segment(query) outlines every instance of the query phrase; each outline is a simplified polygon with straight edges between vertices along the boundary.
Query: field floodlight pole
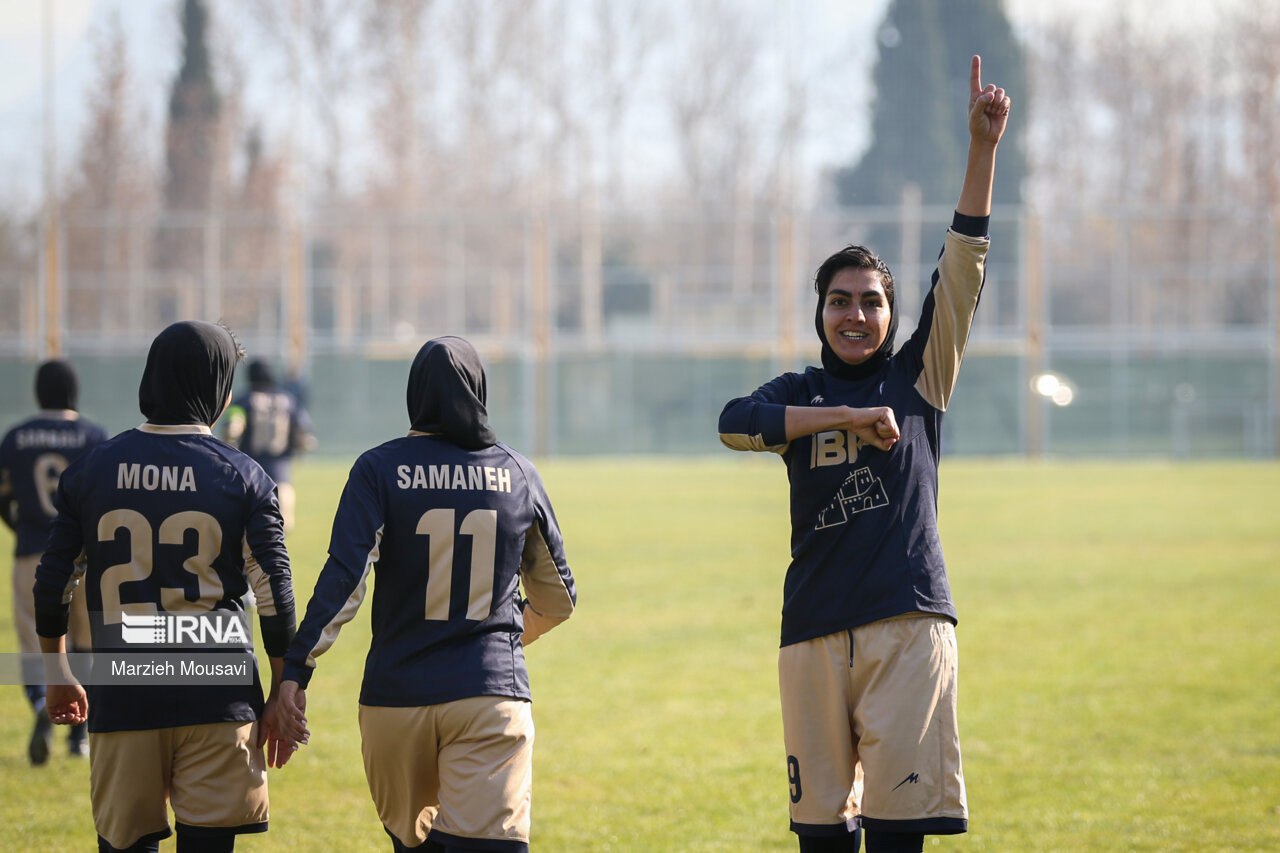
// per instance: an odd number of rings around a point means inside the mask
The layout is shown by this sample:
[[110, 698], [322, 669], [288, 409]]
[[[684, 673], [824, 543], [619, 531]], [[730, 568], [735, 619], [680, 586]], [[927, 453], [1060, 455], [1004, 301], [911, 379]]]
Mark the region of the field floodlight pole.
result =
[[303, 21], [303, 6], [301, 0], [294, 0], [291, 6], [290, 49], [289, 54], [290, 84], [293, 91], [292, 106], [292, 131], [289, 135], [286, 162], [286, 175], [284, 231], [285, 246], [284, 259], [286, 267], [285, 304], [287, 350], [286, 355], [287, 372], [293, 377], [304, 376], [309, 350], [309, 331], [305, 259], [305, 232], [302, 222], [303, 193], [301, 171], [297, 163], [301, 153], [294, 143], [294, 135], [301, 126], [300, 106], [302, 99], [300, 44]]
[[40, 358], [53, 358], [61, 355], [61, 302], [59, 286], [59, 224], [56, 177], [55, 94], [54, 31], [55, 0], [45, 0], [43, 7], [43, 45], [44, 123], [43, 134], [44, 176], [43, 246], [41, 270], [39, 281], [44, 309], [42, 313], [43, 336]]

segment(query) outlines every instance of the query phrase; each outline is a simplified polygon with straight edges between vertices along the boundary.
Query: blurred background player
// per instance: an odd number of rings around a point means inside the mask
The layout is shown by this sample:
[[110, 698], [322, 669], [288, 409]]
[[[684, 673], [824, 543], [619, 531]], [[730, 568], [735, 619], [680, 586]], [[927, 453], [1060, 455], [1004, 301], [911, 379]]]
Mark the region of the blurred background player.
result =
[[227, 412], [225, 433], [228, 441], [257, 461], [275, 482], [279, 490], [279, 501], [286, 531], [293, 528], [296, 501], [291, 479], [291, 465], [294, 455], [315, 449], [316, 441], [311, 420], [299, 397], [278, 385], [271, 367], [265, 360], [255, 359], [248, 363], [249, 390], [234, 399]]
[[[235, 368], [243, 353], [228, 329], [211, 323], [179, 322], [164, 329], [151, 344], [139, 390], [139, 406], [147, 421], [97, 446], [65, 471], [54, 500], [58, 514], [35, 578], [36, 627], [46, 660], [62, 660], [67, 622], [66, 594], [77, 580], [76, 556], [85, 553], [83, 584], [76, 594], [87, 598], [96, 652], [123, 647], [122, 614], [242, 612], [240, 599], [250, 588], [255, 592], [263, 645], [271, 662], [273, 698], [294, 628], [293, 594], [282, 523], [273, 483], [251, 459], [213, 436], [211, 429], [230, 399]], [[50, 680], [46, 710], [55, 724], [88, 722], [92, 747], [91, 801], [100, 850], [158, 850], [159, 840], [171, 835], [166, 800], [175, 812], [179, 853], [233, 850], [236, 834], [266, 831], [268, 816], [266, 763], [276, 764], [281, 745], [272, 726], [273, 699], [264, 703], [252, 641], [237, 649], [253, 661], [251, 683], [120, 685], [97, 680], [85, 691], [74, 679]], [[164, 650], [130, 644], [129, 650], [161, 654]]]
[[791, 826], [804, 853], [852, 853], [865, 831], [867, 853], [919, 853], [926, 834], [965, 833], [968, 816], [956, 717], [957, 673], [956, 617], [937, 529], [936, 502], [942, 419], [952, 393], [984, 279], [997, 144], [1006, 126], [1011, 100], [995, 85], [982, 86], [980, 57], [971, 60], [968, 159], [961, 192], [916, 332], [897, 354], [892, 350], [897, 323], [892, 274], [882, 260], [865, 247], [851, 246], [829, 257], [817, 271], [815, 325], [822, 347], [822, 367], [781, 375], [748, 396], [728, 402], [720, 418], [721, 440], [732, 449], [779, 452], [787, 465], [791, 493], [792, 561], [785, 578], [779, 677], [789, 782]]
[[[44, 676], [34, 657], [40, 651], [31, 592], [37, 567], [56, 514], [52, 501], [62, 472], [90, 448], [107, 439], [106, 430], [78, 414], [78, 379], [73, 367], [67, 361], [53, 360], [41, 364], [36, 372], [35, 395], [41, 412], [13, 427], [0, 441], [0, 520], [13, 529], [16, 541], [12, 583], [14, 621], [20, 652], [24, 655], [23, 670], [26, 695], [36, 715], [28, 747], [28, 758], [33, 765], [43, 765], [49, 758], [52, 730], [45, 708]], [[91, 647], [88, 618], [83, 595], [74, 596], [69, 625], [72, 649], [87, 652]], [[82, 758], [89, 751], [84, 724], [74, 726], [67, 737], [70, 755]]]
[[571, 615], [577, 597], [557, 522], [537, 471], [525, 457], [498, 441], [487, 422], [485, 373], [475, 350], [462, 338], [442, 337], [424, 344], [411, 366], [407, 394], [411, 432], [364, 453], [353, 466], [334, 518], [329, 555], [286, 661], [280, 716], [300, 726], [316, 657], [328, 649], [360, 605], [369, 571], [374, 572], [372, 635], [361, 692], [359, 717], [366, 774], [376, 809], [395, 849], [528, 851], [534, 730], [523, 647]]

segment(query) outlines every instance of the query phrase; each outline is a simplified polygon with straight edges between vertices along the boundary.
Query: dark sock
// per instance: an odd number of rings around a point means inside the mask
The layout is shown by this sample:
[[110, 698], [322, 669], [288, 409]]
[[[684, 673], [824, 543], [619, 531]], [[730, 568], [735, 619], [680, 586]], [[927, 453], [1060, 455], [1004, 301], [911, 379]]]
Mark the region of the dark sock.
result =
[[140, 841], [127, 848], [117, 848], [113, 847], [102, 837], [98, 835], [98, 847], [99, 853], [158, 853], [160, 845], [160, 839]]
[[444, 853], [445, 847], [429, 840], [420, 845], [409, 847], [405, 846], [384, 824], [384, 830], [393, 843], [393, 850], [396, 853], [403, 853], [410, 850], [422, 851], [422, 853]]
[[814, 836], [798, 835], [800, 853], [859, 853], [862, 830], [858, 829], [853, 832], [841, 835], [825, 836]]
[[179, 825], [176, 832], [177, 836], [177, 853], [233, 853], [235, 842], [235, 834], [229, 831], [224, 833], [212, 833], [202, 828], [198, 831], [188, 831], [186, 827]]
[[924, 842], [924, 833], [904, 833], [877, 831], [868, 829], [866, 833], [866, 853], [922, 853]]

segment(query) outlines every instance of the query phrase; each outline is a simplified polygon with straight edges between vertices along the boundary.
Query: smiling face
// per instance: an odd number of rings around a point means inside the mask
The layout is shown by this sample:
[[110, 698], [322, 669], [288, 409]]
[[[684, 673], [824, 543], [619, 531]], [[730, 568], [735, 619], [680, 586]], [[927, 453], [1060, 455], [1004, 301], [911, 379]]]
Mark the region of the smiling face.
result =
[[886, 338], [890, 324], [891, 309], [879, 272], [872, 269], [846, 267], [836, 272], [827, 289], [822, 314], [823, 327], [827, 341], [833, 352], [845, 363], [855, 365], [863, 363], [877, 351]]

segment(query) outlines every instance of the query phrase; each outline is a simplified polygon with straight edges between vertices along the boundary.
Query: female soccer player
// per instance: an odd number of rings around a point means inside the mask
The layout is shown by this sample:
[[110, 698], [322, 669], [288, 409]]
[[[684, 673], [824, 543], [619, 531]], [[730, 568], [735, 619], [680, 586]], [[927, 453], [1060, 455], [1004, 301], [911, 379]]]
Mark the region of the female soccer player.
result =
[[1009, 118], [1010, 100], [999, 86], [981, 84], [980, 57], [971, 62], [968, 159], [962, 190], [916, 331], [896, 354], [893, 349], [897, 320], [893, 277], [885, 263], [865, 247], [850, 246], [832, 255], [817, 270], [815, 326], [822, 345], [822, 367], [779, 376], [744, 398], [729, 401], [720, 418], [721, 441], [732, 449], [777, 452], [787, 465], [791, 492], [792, 560], [785, 578], [779, 673], [790, 795], [791, 826], [804, 853], [857, 851], [864, 831], [868, 853], [922, 851], [924, 834], [961, 834], [968, 826], [956, 716], [956, 621], [935, 518], [942, 418], [952, 393], [984, 278], [996, 150]]

